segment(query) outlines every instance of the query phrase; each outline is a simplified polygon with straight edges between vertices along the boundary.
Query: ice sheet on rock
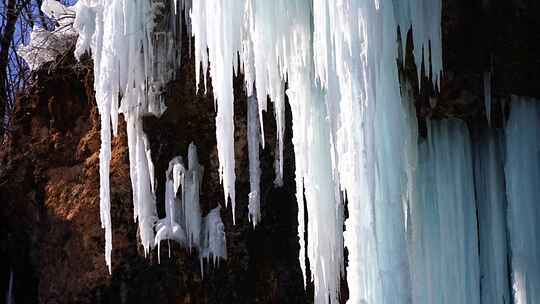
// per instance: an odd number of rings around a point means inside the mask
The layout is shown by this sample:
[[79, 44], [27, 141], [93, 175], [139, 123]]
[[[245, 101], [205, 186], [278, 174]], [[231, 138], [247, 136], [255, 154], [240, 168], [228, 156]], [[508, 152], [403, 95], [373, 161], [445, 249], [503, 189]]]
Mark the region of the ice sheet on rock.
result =
[[48, 17], [54, 20], [58, 23], [60, 27], [71, 26], [75, 17], [76, 11], [73, 7], [67, 7], [58, 1], [54, 0], [44, 0], [41, 6], [41, 11]]
[[75, 10], [71, 7], [66, 7], [57, 1], [51, 0], [44, 0], [40, 9], [45, 15], [55, 21], [57, 25], [54, 30], [50, 31], [46, 29], [38, 27], [34, 27], [30, 35], [30, 42], [26, 45], [20, 45], [17, 49], [17, 54], [23, 58], [31, 70], [36, 70], [44, 64], [55, 60], [57, 56], [64, 55], [70, 49], [78, 34], [73, 25], [75, 17]]
[[512, 281], [512, 290], [514, 302], [518, 304], [540, 303], [540, 209], [539, 205], [540, 189], [540, 105], [537, 99], [516, 96], [512, 96], [510, 107], [510, 114], [505, 132], [506, 136], [506, 160], [505, 165], [506, 187], [508, 202], [508, 222], [510, 241]]
[[412, 303], [480, 303], [480, 292], [476, 209], [473, 178], [472, 155], [468, 131], [464, 123], [458, 120], [428, 121], [428, 140], [421, 143], [419, 149], [417, 176], [417, 198], [411, 205], [410, 238]]
[[260, 186], [261, 172], [259, 155], [260, 135], [258, 104], [257, 100], [255, 96], [250, 96], [247, 101], [248, 112], [247, 115], [248, 124], [247, 128], [248, 140], [249, 164], [250, 191], [248, 199], [249, 200], [248, 209], [248, 216], [254, 228], [259, 223], [261, 218], [260, 203]]
[[67, 25], [64, 27], [58, 27], [51, 31], [41, 28], [34, 27], [30, 35], [30, 42], [26, 45], [20, 45], [17, 49], [17, 54], [25, 60], [31, 70], [38, 70], [43, 64], [54, 61], [59, 56], [66, 54], [72, 46], [77, 36], [77, 33], [71, 26]]
[[486, 128], [479, 131], [474, 142], [474, 167], [476, 195], [478, 213], [480, 268], [481, 302], [497, 304], [511, 303], [509, 284], [508, 256], [509, 252], [507, 246], [507, 229], [506, 212], [507, 208], [503, 161], [504, 133]]

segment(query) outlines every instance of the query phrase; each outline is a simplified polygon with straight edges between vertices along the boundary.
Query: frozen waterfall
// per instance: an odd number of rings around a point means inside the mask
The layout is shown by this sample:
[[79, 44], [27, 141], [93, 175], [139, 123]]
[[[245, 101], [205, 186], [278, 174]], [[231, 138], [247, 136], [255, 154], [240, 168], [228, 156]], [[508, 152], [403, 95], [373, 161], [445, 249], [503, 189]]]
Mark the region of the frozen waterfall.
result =
[[[442, 0], [273, 0], [80, 0], [76, 5], [77, 57], [89, 50], [94, 60], [96, 98], [101, 119], [100, 182], [100, 215], [105, 234], [105, 260], [111, 272], [112, 231], [109, 172], [112, 136], [117, 135], [118, 113], [123, 114], [127, 127], [134, 213], [145, 254], [166, 239], [199, 251], [202, 266], [204, 259], [227, 258], [225, 228], [219, 206], [202, 218], [199, 197], [204, 176], [194, 144], [189, 147], [187, 168], [180, 157], [172, 159], [166, 174], [164, 219], [157, 218], [154, 168], [149, 142], [142, 126], [142, 117], [164, 113], [163, 90], [179, 69], [182, 30], [193, 36], [196, 82], [203, 78], [205, 90], [210, 87], [206, 82], [211, 79], [216, 112], [217, 153], [225, 207], [231, 202], [233, 223], [236, 219], [236, 169], [235, 157], [233, 76], [243, 72], [248, 100], [248, 138], [250, 185], [248, 215], [254, 226], [260, 221], [261, 175], [259, 148], [265, 146], [263, 112], [268, 110], [267, 97], [273, 104], [276, 132], [275, 185], [282, 185], [286, 100], [291, 107], [295, 168], [296, 194], [298, 209], [299, 264], [306, 285], [313, 281], [315, 303], [341, 303], [342, 278], [347, 280], [350, 304], [499, 303], [540, 304], [540, 101], [513, 96], [506, 130], [485, 126], [479, 131], [462, 121], [454, 119], [427, 120], [427, 139], [420, 136], [414, 101], [405, 83], [400, 85], [396, 61], [400, 53], [397, 28], [403, 37], [410, 28], [413, 32], [414, 59], [418, 67], [423, 61], [436, 88], [443, 74], [441, 20]], [[492, 125], [492, 71], [484, 76], [484, 103], [488, 120]], [[304, 257], [309, 258], [309, 273]]]

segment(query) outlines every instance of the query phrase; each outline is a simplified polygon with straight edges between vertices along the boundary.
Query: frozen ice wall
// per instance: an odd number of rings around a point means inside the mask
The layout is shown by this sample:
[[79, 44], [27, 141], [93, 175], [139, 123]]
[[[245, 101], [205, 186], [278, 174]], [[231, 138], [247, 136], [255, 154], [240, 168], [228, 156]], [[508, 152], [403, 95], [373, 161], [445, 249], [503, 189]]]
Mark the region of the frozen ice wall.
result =
[[531, 98], [512, 96], [510, 115], [506, 129], [506, 161], [505, 165], [506, 187], [508, 202], [508, 222], [510, 241], [512, 280], [512, 289], [515, 304], [527, 304], [538, 303], [540, 299], [540, 202], [540, 101]]
[[[109, 180], [112, 136], [117, 134], [118, 113], [122, 113], [127, 124], [131, 179], [133, 191], [134, 219], [138, 222], [141, 241], [146, 254], [163, 240], [172, 240], [199, 251], [200, 260], [226, 258], [226, 239], [219, 206], [203, 218], [199, 202], [203, 173], [194, 143], [189, 148], [186, 167], [180, 157], [172, 159], [166, 174], [164, 219], [157, 219], [154, 168], [149, 143], [141, 123], [145, 115], [160, 115], [166, 110], [161, 95], [166, 84], [175, 77], [180, 59], [183, 11], [188, 33], [193, 33], [196, 81], [211, 79], [216, 111], [216, 131], [220, 178], [223, 186], [225, 206], [230, 201], [235, 222], [235, 176], [233, 75], [243, 72], [248, 100], [248, 138], [250, 185], [248, 216], [254, 226], [260, 221], [260, 169], [259, 145], [265, 146], [262, 113], [268, 109], [267, 100], [273, 103], [276, 132], [275, 186], [283, 183], [283, 151], [286, 99], [291, 107], [298, 212], [299, 262], [305, 280], [314, 282], [315, 303], [340, 303], [341, 279], [346, 272], [350, 303], [388, 304], [429, 303], [510, 303], [540, 303], [540, 209], [537, 202], [540, 197], [540, 103], [524, 97], [512, 97], [511, 112], [504, 135], [489, 128], [476, 135], [472, 144], [466, 123], [455, 120], [427, 121], [428, 137], [419, 143], [418, 126], [410, 85], [399, 83], [396, 61], [400, 52], [395, 29], [400, 28], [402, 37], [412, 28], [416, 65], [425, 64], [436, 86], [442, 73], [441, 0], [310, 0], [182, 0], [80, 0], [72, 10], [46, 0], [43, 8], [51, 15], [75, 11], [74, 29], [79, 35], [75, 56], [90, 52], [94, 60], [96, 98], [101, 119], [100, 181], [100, 215], [105, 234], [105, 259], [111, 271], [112, 230]], [[484, 75], [484, 100], [487, 118], [491, 123], [491, 71]], [[308, 257], [311, 277], [306, 277]], [[348, 253], [347, 265], [344, 260], [344, 246]]]
[[485, 128], [477, 132], [473, 142], [474, 152], [474, 166], [476, 197], [478, 210], [480, 277], [482, 303], [491, 303], [498, 304], [511, 303], [509, 284], [508, 255], [508, 246], [507, 242], [508, 236], [506, 217], [507, 205], [503, 161], [504, 149], [504, 133], [489, 128]]
[[428, 140], [421, 143], [419, 149], [417, 176], [417, 199], [413, 201], [410, 207], [410, 240], [412, 295], [413, 303], [480, 303], [480, 285], [476, 212], [471, 148], [468, 130], [463, 122], [456, 120], [428, 121]]

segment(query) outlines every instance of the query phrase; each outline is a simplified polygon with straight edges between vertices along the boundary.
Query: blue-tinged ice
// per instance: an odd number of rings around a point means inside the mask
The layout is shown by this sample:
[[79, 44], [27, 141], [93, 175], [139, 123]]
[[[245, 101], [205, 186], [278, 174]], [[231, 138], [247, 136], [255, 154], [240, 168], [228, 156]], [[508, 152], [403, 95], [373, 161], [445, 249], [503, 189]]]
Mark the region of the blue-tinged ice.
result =
[[420, 144], [419, 149], [417, 176], [417, 199], [410, 204], [410, 241], [412, 292], [412, 302], [420, 304], [437, 303], [445, 304], [462, 303], [480, 304], [480, 278], [476, 212], [472, 162], [472, 154], [469, 133], [464, 123], [458, 120], [428, 121], [428, 139]]
[[486, 128], [479, 131], [474, 138], [474, 166], [476, 197], [478, 209], [479, 244], [481, 303], [486, 304], [490, 303], [497, 304], [511, 303], [509, 284], [508, 249], [507, 241], [508, 237], [506, 214], [507, 207], [504, 170], [504, 133], [491, 129]]
[[539, 202], [540, 196], [540, 103], [537, 99], [516, 96], [512, 96], [509, 119], [506, 128], [506, 160], [505, 165], [506, 187], [508, 202], [508, 223], [510, 239], [512, 291], [515, 304], [525, 304], [540, 303], [540, 206]]

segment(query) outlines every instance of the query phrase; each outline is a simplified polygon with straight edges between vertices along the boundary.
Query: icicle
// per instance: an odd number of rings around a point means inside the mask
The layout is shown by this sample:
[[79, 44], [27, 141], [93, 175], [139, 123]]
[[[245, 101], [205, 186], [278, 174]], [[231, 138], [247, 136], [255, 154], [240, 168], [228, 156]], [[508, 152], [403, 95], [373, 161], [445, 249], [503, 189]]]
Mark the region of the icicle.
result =
[[508, 252], [507, 246], [506, 195], [503, 166], [502, 143], [503, 135], [488, 128], [480, 131], [474, 144], [475, 182], [478, 213], [480, 266], [481, 303], [504, 304], [511, 302], [508, 277], [509, 273], [507, 260]]
[[260, 183], [261, 173], [259, 157], [260, 133], [258, 117], [258, 104], [255, 96], [250, 96], [247, 101], [248, 111], [248, 124], [247, 128], [248, 138], [249, 164], [250, 188], [248, 210], [248, 216], [254, 227], [259, 223], [261, 218], [260, 203]]
[[426, 303], [480, 303], [480, 292], [476, 211], [473, 180], [472, 155], [467, 128], [462, 122], [456, 120], [428, 121], [428, 142], [421, 143], [419, 149], [419, 165], [417, 172], [418, 197], [411, 205], [410, 251], [411, 255], [412, 302], [421, 304]]
[[489, 125], [491, 125], [491, 112], [492, 102], [491, 81], [491, 72], [485, 72], [484, 75], [484, 102], [486, 115], [488, 122]]
[[201, 74], [199, 64], [203, 66], [202, 76], [206, 79], [207, 66], [209, 61], [217, 112], [216, 121], [216, 134], [218, 151], [220, 179], [223, 185], [226, 206], [230, 198], [232, 207], [233, 221], [235, 223], [235, 163], [234, 138], [233, 75], [237, 70], [237, 55], [241, 48], [241, 35], [243, 8], [241, 1], [194, 0], [191, 16], [193, 26], [192, 30], [195, 38], [196, 73], [197, 87]]
[[10, 270], [10, 276], [8, 288], [6, 292], [6, 304], [15, 304], [13, 292], [14, 276], [13, 270]]
[[540, 101], [531, 98], [512, 96], [510, 107], [510, 114], [506, 130], [506, 161], [505, 165], [506, 187], [508, 202], [508, 221], [510, 240], [513, 297], [516, 304], [523, 304], [540, 303], [540, 209], [538, 203], [540, 195]]
[[[413, 32], [414, 55], [416, 64], [418, 68], [418, 80], [421, 76], [420, 66], [423, 61], [429, 72], [430, 56], [431, 54], [431, 69], [433, 73], [433, 84], [438, 85], [443, 68], [442, 53], [442, 30], [441, 26], [442, 18], [442, 0], [392, 0], [396, 17], [402, 37], [402, 41], [406, 41], [405, 36], [411, 27]], [[407, 44], [403, 44], [403, 52]]]

